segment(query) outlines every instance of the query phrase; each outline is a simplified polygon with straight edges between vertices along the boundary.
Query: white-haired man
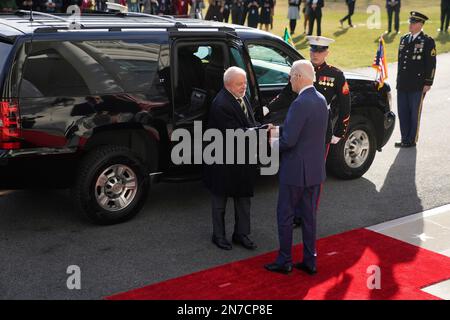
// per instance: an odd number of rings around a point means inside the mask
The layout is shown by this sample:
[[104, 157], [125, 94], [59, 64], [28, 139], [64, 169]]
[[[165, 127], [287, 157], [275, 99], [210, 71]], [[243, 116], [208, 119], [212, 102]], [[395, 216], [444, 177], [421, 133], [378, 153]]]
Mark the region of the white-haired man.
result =
[[[213, 243], [221, 249], [228, 250], [232, 248], [231, 243], [226, 239], [224, 218], [228, 196], [234, 199], [235, 218], [234, 232], [232, 238], [233, 242], [239, 244], [248, 249], [255, 249], [256, 245], [249, 239], [250, 229], [250, 199], [253, 195], [254, 179], [256, 175], [256, 165], [247, 164], [215, 164], [204, 166], [204, 182], [212, 194]], [[237, 67], [229, 67], [224, 74], [224, 87], [216, 96], [212, 103], [209, 115], [208, 128], [220, 129], [224, 137], [226, 129], [241, 129], [246, 130], [257, 125], [251, 105], [245, 96], [247, 87], [246, 71]], [[234, 152], [235, 160], [237, 153], [248, 152], [245, 150], [238, 150], [235, 147]], [[224, 147], [223, 159], [226, 159], [226, 148]]]
[[294, 211], [300, 212], [302, 221], [303, 253], [303, 261], [293, 266], [310, 274], [316, 273], [316, 214], [322, 183], [325, 179], [325, 139], [328, 122], [328, 112], [326, 98], [317, 91], [313, 84], [315, 80], [315, 71], [311, 62], [304, 60], [294, 61], [290, 74], [290, 81], [294, 92], [298, 93], [298, 97], [290, 105], [285, 121], [280, 131], [279, 148], [281, 156], [279, 174], [279, 191], [277, 211], [278, 232], [280, 245], [279, 253], [275, 262], [264, 266], [269, 271], [287, 274], [292, 271], [293, 264], [291, 252], [292, 248], [293, 227]]

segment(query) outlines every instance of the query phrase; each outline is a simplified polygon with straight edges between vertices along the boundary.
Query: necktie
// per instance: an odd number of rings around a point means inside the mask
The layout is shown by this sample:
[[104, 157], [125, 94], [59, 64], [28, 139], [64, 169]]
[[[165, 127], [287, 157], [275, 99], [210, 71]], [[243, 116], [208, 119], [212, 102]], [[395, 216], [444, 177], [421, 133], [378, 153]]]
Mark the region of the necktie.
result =
[[248, 112], [246, 106], [244, 102], [241, 98], [238, 98], [237, 100], [239, 103], [241, 107], [241, 108], [246, 116], [248, 117]]

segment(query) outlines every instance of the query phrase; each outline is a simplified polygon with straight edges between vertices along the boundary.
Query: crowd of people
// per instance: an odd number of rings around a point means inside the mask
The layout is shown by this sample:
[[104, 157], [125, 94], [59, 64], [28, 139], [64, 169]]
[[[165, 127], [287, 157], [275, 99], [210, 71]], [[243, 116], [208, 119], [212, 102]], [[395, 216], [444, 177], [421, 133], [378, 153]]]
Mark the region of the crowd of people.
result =
[[[159, 15], [187, 16], [229, 23], [244, 25], [255, 28], [259, 27], [266, 30], [273, 29], [273, 19], [277, 0], [108, 0], [127, 7], [129, 12], [140, 12]], [[0, 12], [11, 12], [20, 9], [41, 11], [51, 13], [65, 12], [69, 6], [76, 5], [80, 7], [82, 12], [107, 11], [107, 0], [5, 0], [0, 2]], [[287, 17], [289, 21], [291, 35], [295, 33], [297, 23], [303, 13], [303, 20], [304, 34], [312, 35], [315, 23], [317, 36], [321, 35], [322, 8], [325, 2], [324, 0], [288, 0], [288, 6]], [[394, 19], [395, 32], [399, 34], [401, 0], [386, 0], [386, 8], [388, 16], [388, 33], [392, 32], [392, 23]], [[450, 16], [450, 0], [441, 0], [441, 26], [438, 31], [448, 31]], [[352, 23], [352, 17], [355, 11], [356, 0], [344, 0], [348, 8], [348, 14], [339, 21], [341, 28], [346, 20], [349, 27], [355, 27]], [[205, 8], [207, 8], [206, 14], [202, 15]]]

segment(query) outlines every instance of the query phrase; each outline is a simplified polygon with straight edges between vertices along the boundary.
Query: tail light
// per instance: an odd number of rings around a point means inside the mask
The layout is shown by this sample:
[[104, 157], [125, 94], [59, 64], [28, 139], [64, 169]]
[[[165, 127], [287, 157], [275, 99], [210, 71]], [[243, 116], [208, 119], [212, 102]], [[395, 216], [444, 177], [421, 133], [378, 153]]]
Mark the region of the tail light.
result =
[[0, 149], [7, 149], [7, 150], [20, 148], [20, 144], [19, 140], [20, 136], [20, 128], [19, 121], [20, 117], [19, 112], [19, 108], [17, 100], [11, 99], [7, 100], [1, 100], [0, 103]]

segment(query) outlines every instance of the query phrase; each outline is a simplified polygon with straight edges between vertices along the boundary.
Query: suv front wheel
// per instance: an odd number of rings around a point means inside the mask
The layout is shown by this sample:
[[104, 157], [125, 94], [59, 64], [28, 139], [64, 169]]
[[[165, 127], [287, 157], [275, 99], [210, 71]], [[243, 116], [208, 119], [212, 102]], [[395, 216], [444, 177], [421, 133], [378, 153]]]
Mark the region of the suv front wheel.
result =
[[128, 148], [120, 146], [101, 146], [87, 154], [85, 158], [81, 162], [74, 191], [76, 200], [81, 209], [86, 215], [88, 219], [97, 224], [105, 225], [123, 222], [130, 219], [136, 215], [144, 204], [149, 188], [149, 178], [144, 167], [139, 159], [133, 155]]
[[327, 161], [327, 168], [330, 173], [335, 176], [342, 179], [352, 179], [359, 178], [368, 171], [374, 159], [376, 151], [376, 142], [375, 131], [370, 121], [362, 117], [356, 117], [351, 120], [346, 139], [342, 139], [337, 145], [331, 145]]

